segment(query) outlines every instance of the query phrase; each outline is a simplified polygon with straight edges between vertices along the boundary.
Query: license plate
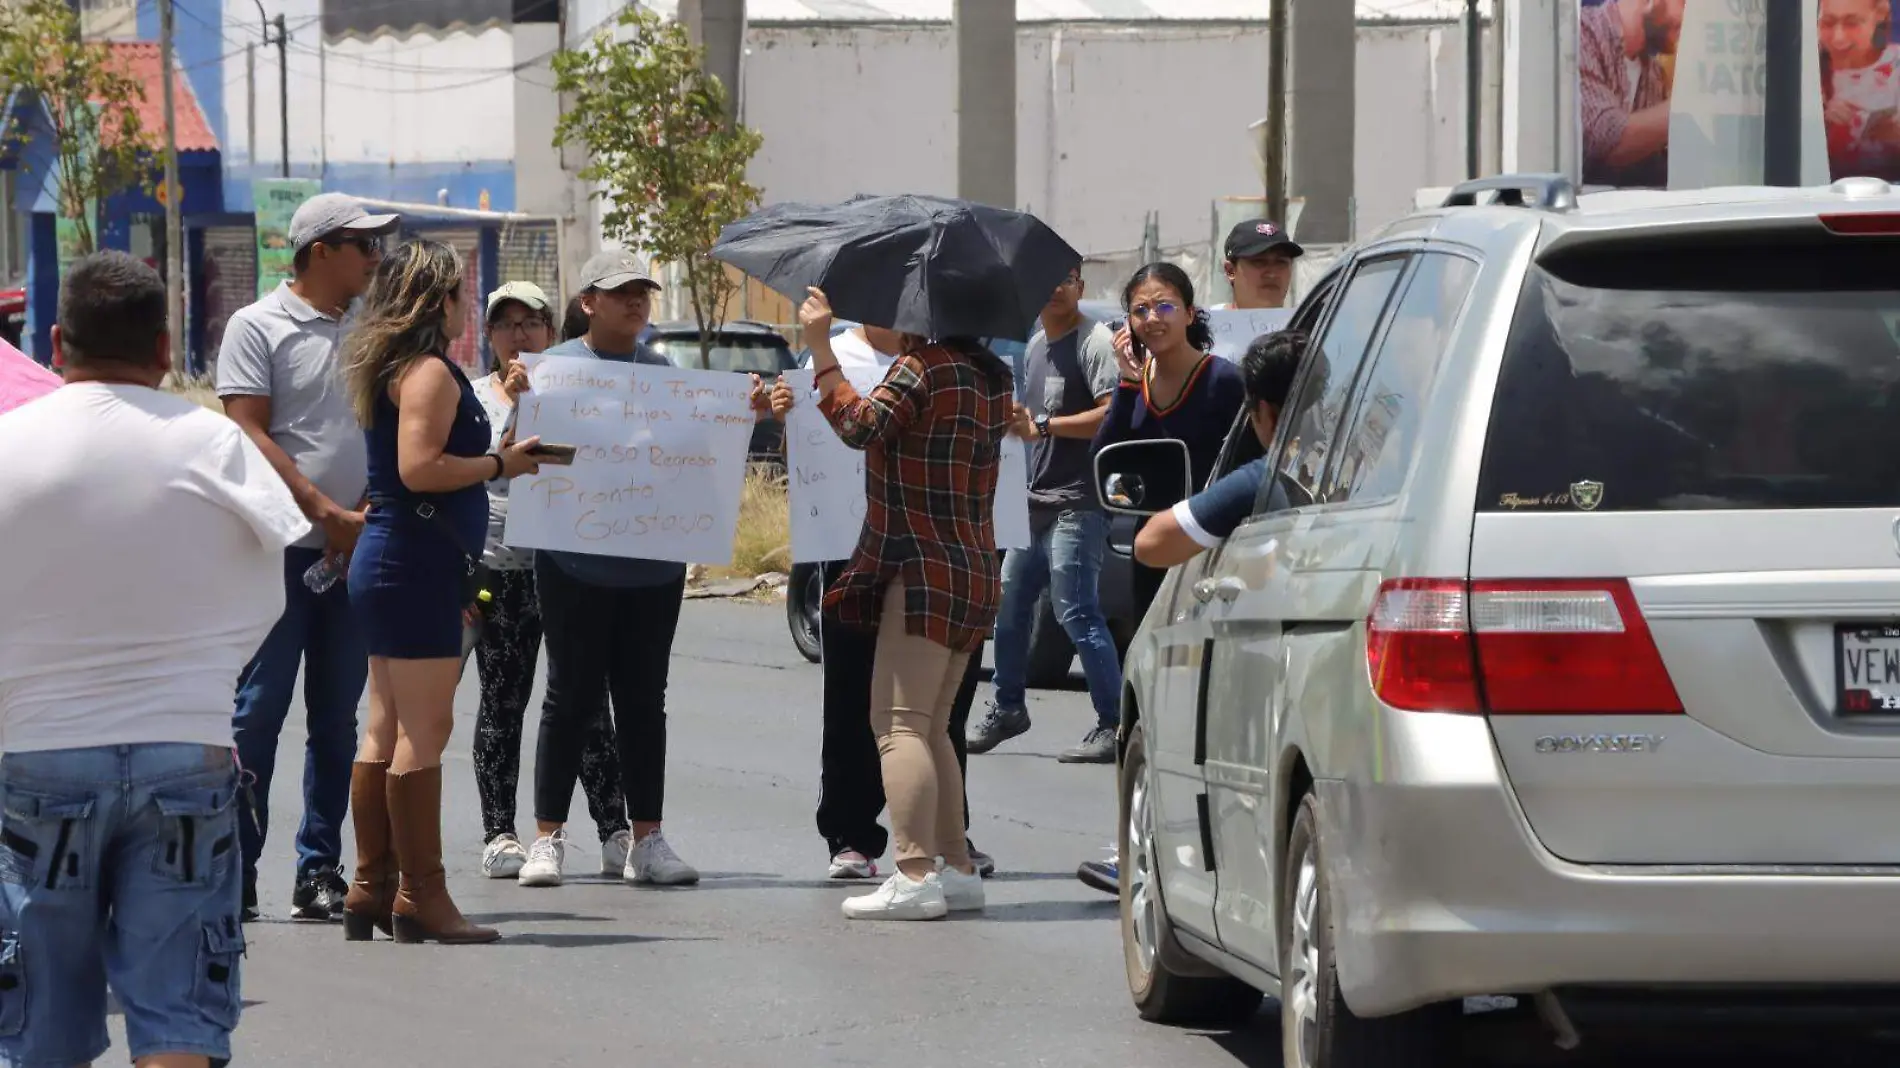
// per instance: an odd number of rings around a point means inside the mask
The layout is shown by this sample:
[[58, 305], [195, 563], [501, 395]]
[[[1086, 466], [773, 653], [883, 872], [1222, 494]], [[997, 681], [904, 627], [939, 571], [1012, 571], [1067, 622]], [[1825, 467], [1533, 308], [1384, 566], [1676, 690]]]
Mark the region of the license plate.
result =
[[1837, 672], [1839, 696], [1838, 708], [1843, 714], [1900, 712], [1900, 624], [1843, 624], [1836, 627]]

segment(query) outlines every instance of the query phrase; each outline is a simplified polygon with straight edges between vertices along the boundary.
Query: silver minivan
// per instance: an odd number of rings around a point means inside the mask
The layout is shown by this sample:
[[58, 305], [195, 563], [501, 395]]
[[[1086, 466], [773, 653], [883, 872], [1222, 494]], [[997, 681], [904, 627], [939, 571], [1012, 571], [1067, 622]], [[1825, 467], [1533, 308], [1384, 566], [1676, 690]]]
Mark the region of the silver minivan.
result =
[[[1732, 999], [1900, 1001], [1900, 636], [1900, 193], [1870, 178], [1805, 189], [1746, 188], [1578, 195], [1558, 176], [1512, 176], [1461, 185], [1442, 207], [1401, 220], [1344, 258], [1294, 314], [1313, 341], [1264, 462], [1295, 506], [1257, 512], [1218, 548], [1172, 570], [1128, 653], [1121, 739], [1121, 903], [1128, 978], [1139, 1012], [1150, 1020], [1216, 1022], [1251, 1015], [1265, 994], [1279, 995], [1288, 1068], [1439, 1064], [1465, 997], [1508, 994], [1531, 1002], [1561, 1044], [1587, 1040], [1593, 1018], [1631, 1003], [1651, 1011]], [[1106, 448], [1096, 470], [1110, 509], [1165, 510], [1186, 487], [1174, 442]], [[1222, 473], [1262, 455], [1244, 424], [1230, 437]]]

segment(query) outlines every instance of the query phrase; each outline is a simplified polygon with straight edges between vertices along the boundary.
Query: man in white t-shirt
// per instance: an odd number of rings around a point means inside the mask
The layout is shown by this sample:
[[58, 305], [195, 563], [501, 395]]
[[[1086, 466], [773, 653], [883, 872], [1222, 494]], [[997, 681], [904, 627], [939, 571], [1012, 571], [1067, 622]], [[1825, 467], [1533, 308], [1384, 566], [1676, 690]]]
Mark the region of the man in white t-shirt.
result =
[[[821, 745], [821, 793], [815, 822], [830, 851], [829, 878], [844, 880], [871, 879], [878, 874], [876, 862], [888, 845], [889, 831], [878, 822], [886, 803], [876, 739], [870, 725], [870, 690], [875, 647], [875, 633], [821, 625], [823, 676], [823, 733]], [[891, 366], [904, 341], [898, 332], [874, 326], [855, 326], [830, 339], [833, 351], [847, 377], [880, 376]], [[980, 678], [981, 650], [972, 659], [951, 711], [948, 727], [961, 767], [966, 763], [965, 730]], [[819, 563], [824, 586], [828, 588], [844, 570], [846, 560]], [[994, 860], [970, 845], [972, 861], [985, 876], [994, 873]], [[790, 390], [781, 390], [775, 412], [782, 418], [791, 401]], [[968, 825], [968, 793], [965, 785], [965, 821]]]
[[132, 1059], [203, 1067], [227, 1060], [240, 1007], [239, 970], [245, 944], [240, 922], [239, 773], [232, 754], [231, 684], [284, 609], [283, 551], [311, 529], [281, 478], [235, 423], [156, 388], [170, 366], [164, 285], [152, 268], [120, 252], [104, 252], [79, 261], [66, 279], [52, 338], [67, 375], [61, 388], [0, 418], [0, 450], [16, 459], [0, 472], [0, 739], [0, 1021], [0, 1064], [86, 1064], [107, 1051], [107, 985], [121, 1004]]

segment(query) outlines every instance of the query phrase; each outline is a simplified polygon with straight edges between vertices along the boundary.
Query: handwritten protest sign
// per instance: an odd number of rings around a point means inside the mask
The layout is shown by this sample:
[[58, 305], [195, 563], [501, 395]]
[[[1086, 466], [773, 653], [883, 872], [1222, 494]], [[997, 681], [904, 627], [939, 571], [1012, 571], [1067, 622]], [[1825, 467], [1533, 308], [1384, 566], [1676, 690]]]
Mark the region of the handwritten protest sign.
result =
[[[793, 561], [801, 563], [849, 559], [858, 544], [866, 509], [863, 453], [842, 444], [815, 403], [812, 371], [787, 371], [785, 378], [799, 400], [785, 416]], [[1010, 438], [1003, 447], [995, 501], [994, 525], [998, 548], [1027, 548], [1030, 544], [1026, 458], [1021, 442]], [[882, 379], [879, 371], [854, 367], [845, 374], [855, 389], [866, 394]]]
[[543, 357], [530, 361], [532, 390], [522, 398], [516, 430], [521, 438], [537, 435], [548, 444], [574, 445], [578, 451], [572, 466], [543, 465], [539, 473], [513, 479], [504, 541], [511, 546], [689, 563], [722, 564], [730, 562], [754, 418], [748, 399], [750, 383], [744, 375], [571, 357]]
[[1209, 324], [1214, 338], [1213, 353], [1236, 363], [1243, 357], [1247, 348], [1256, 337], [1286, 328], [1293, 312], [1288, 309], [1221, 309], [1208, 311]]

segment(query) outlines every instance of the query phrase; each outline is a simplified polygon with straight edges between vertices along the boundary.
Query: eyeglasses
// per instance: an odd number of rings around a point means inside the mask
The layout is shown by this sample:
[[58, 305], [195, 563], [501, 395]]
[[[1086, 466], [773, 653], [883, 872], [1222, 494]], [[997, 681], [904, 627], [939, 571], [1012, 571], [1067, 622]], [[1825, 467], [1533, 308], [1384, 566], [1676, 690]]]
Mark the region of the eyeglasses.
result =
[[1179, 306], [1167, 301], [1161, 301], [1152, 305], [1144, 304], [1137, 304], [1129, 309], [1129, 317], [1136, 322], [1144, 322], [1152, 316], [1163, 320], [1170, 319], [1180, 310]]
[[492, 333], [511, 333], [521, 335], [525, 335], [535, 328], [547, 329], [550, 325], [543, 320], [536, 318], [507, 321], [498, 321], [490, 324], [489, 328]]

